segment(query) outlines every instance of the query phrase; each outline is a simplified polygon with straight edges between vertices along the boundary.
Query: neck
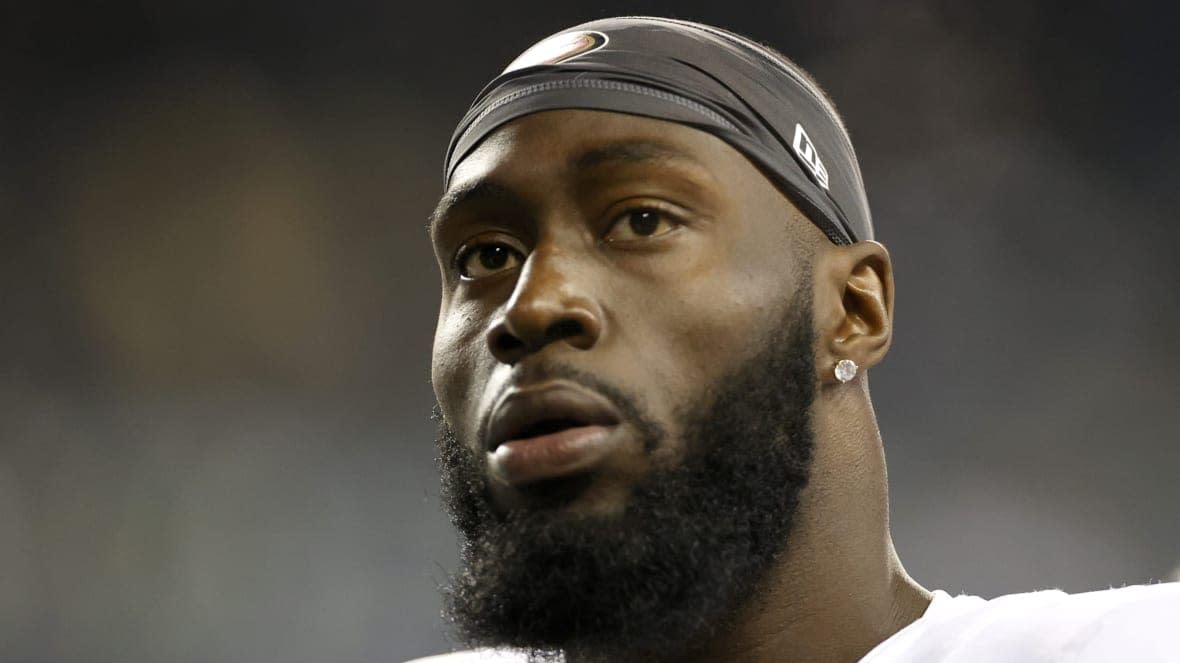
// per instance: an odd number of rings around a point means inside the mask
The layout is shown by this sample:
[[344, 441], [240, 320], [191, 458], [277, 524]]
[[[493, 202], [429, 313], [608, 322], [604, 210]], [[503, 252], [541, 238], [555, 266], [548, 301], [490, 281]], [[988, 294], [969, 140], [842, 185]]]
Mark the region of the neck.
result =
[[765, 662], [789, 660], [826, 661], [856, 661], [882, 641], [922, 615], [929, 603], [931, 595], [907, 574], [897, 556], [889, 533], [887, 483], [881, 441], [865, 382], [861, 389], [829, 390], [818, 398], [812, 415], [817, 441], [810, 482], [802, 495], [797, 522], [785, 554], [771, 571], [760, 595], [751, 598], [740, 610], [732, 626], [707, 643], [691, 660]]

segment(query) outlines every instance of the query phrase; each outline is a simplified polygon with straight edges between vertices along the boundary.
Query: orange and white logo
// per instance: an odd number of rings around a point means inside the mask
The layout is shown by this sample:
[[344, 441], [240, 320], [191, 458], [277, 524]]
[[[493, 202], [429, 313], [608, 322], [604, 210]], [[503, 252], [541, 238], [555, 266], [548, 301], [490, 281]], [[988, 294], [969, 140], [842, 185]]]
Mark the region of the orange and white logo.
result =
[[580, 31], [558, 34], [545, 39], [532, 46], [513, 61], [502, 73], [506, 73], [532, 66], [557, 64], [599, 49], [606, 45], [608, 38], [604, 33], [596, 31]]

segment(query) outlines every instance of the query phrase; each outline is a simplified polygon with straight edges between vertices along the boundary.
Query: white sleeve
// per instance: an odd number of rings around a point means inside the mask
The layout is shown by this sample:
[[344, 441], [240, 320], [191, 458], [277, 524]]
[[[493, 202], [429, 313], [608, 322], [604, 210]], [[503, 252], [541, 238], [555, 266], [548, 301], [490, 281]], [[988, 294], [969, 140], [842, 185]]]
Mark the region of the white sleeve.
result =
[[1122, 588], [1108, 593], [1119, 598], [1100, 613], [1087, 625], [1088, 631], [1075, 641], [1077, 645], [1076, 657], [1069, 655], [1069, 659], [1082, 663], [1101, 663], [1121, 661], [1152, 662], [1180, 662], [1180, 582]]
[[415, 659], [404, 663], [524, 663], [528, 658], [520, 653], [502, 650], [486, 649], [478, 649], [451, 653]]

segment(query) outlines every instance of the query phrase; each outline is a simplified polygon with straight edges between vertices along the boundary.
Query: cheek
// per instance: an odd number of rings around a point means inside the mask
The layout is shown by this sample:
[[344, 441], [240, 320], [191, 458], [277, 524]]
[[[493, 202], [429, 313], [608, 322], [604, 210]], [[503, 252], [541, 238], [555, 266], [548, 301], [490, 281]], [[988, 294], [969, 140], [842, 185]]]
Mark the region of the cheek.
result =
[[715, 277], [700, 288], [691, 291], [691, 296], [682, 299], [675, 309], [667, 311], [665, 318], [667, 327], [661, 336], [667, 340], [668, 361], [681, 376], [682, 389], [698, 394], [710, 388], [727, 371], [758, 351], [768, 329], [771, 312], [765, 293], [756, 292], [753, 284], [746, 281], [731, 284]]
[[466, 435], [465, 424], [468, 415], [464, 408], [473, 401], [471, 394], [473, 380], [479, 369], [483, 339], [483, 326], [475, 321], [480, 319], [472, 311], [460, 308], [442, 311], [435, 335], [432, 354], [431, 377], [433, 389], [444, 416], [460, 435]]
[[701, 378], [711, 377], [742, 358], [757, 351], [776, 314], [791, 297], [791, 280], [769, 260], [771, 252], [754, 237], [741, 234], [737, 237], [716, 237], [670, 278], [661, 279], [656, 289], [665, 294], [658, 298], [659, 311], [650, 311], [645, 314], [663, 325], [662, 336], [676, 353], [686, 372]]
[[677, 454], [684, 418], [693, 412], [689, 409], [709, 404], [715, 387], [726, 373], [760, 350], [781, 306], [775, 302], [791, 298], [782, 284], [732, 259], [725, 251], [681, 265], [689, 269], [669, 270], [666, 278], [649, 279], [642, 288], [630, 287], [619, 292], [643, 292], [643, 297], [614, 297], [615, 336], [603, 355], [610, 357], [612, 375], [626, 376], [651, 415], [668, 426], [670, 453]]

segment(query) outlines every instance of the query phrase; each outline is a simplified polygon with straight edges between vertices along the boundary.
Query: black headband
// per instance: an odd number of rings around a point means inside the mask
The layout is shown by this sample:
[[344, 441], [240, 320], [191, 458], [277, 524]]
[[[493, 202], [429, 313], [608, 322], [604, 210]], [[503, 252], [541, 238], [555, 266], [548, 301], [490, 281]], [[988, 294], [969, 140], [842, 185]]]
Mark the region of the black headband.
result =
[[649, 17], [626, 17], [593, 21], [560, 32], [532, 46], [482, 90], [454, 132], [446, 157], [444, 186], [448, 184], [455, 168], [486, 136], [505, 123], [525, 115], [546, 110], [579, 108], [620, 112], [679, 122], [713, 134], [745, 155], [837, 245], [873, 238], [871, 220], [859, 167], [846, 131], [831, 103], [803, 71], [755, 42], [721, 29], [691, 22]]

